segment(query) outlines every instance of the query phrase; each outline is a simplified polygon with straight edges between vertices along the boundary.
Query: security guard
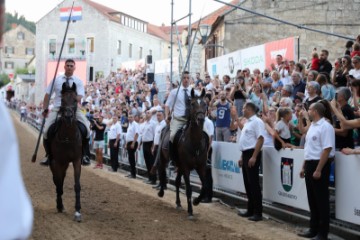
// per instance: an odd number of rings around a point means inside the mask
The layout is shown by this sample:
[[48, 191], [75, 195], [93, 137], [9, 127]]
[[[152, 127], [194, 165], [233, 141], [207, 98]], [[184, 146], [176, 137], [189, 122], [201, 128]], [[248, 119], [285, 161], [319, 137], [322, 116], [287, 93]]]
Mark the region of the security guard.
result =
[[238, 215], [242, 217], [248, 217], [249, 220], [254, 221], [262, 221], [262, 197], [259, 179], [259, 170], [261, 159], [261, 150], [264, 142], [265, 126], [264, 122], [256, 116], [257, 108], [255, 104], [251, 102], [246, 102], [243, 108], [243, 116], [248, 119], [243, 128], [241, 134], [239, 141], [240, 147], [242, 154], [241, 158], [238, 163], [241, 168], [242, 166], [243, 178], [248, 200], [247, 212], [239, 212]]
[[306, 136], [306, 140], [304, 148], [304, 162], [302, 171], [300, 173], [301, 178], [305, 177], [310, 213], [310, 229], [304, 232], [298, 234], [299, 236], [319, 240], [327, 239], [329, 228], [329, 222], [330, 218], [329, 213], [330, 209], [329, 202], [329, 185], [330, 165], [335, 155], [335, 131], [331, 123], [327, 122], [332, 118], [327, 119], [324, 117], [329, 115], [330, 111], [330, 105], [326, 102], [318, 102], [310, 105], [308, 112], [308, 116], [312, 122]]
[[129, 126], [127, 130], [126, 137], [126, 146], [128, 154], [128, 158], [130, 165], [130, 174], [126, 177], [132, 178], [136, 178], [136, 164], [135, 153], [138, 147], [139, 128], [138, 122], [134, 121], [134, 115], [130, 112], [128, 118], [129, 122]]
[[145, 162], [147, 169], [148, 175], [148, 179], [147, 184], [155, 185], [156, 183], [156, 174], [151, 174], [151, 169], [154, 163], [154, 156], [151, 150], [152, 150], [154, 141], [156, 124], [152, 119], [152, 114], [150, 110], [146, 110], [145, 122], [143, 123], [143, 127], [141, 131], [141, 144], [143, 148], [143, 153]]

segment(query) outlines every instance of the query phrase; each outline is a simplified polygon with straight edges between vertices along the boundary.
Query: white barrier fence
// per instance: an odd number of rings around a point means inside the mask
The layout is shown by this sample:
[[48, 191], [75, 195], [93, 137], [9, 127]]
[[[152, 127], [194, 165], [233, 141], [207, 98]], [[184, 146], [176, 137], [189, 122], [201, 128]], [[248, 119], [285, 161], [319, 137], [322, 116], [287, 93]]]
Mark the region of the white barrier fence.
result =
[[[289, 149], [278, 151], [272, 148], [264, 147], [262, 152], [263, 154], [263, 198], [271, 202], [278, 203], [304, 210], [309, 211], [305, 182], [305, 180], [300, 178], [299, 174], [302, 167], [304, 153], [302, 149], [291, 150]], [[341, 220], [360, 225], [360, 163], [360, 156], [352, 155], [347, 156], [337, 151], [335, 159], [336, 181], [336, 200], [335, 204], [336, 210], [336, 218]], [[213, 142], [213, 147], [212, 164], [213, 162], [212, 172], [215, 188], [227, 190], [233, 192], [245, 192], [242, 177], [242, 171], [237, 165], [241, 153], [237, 144], [221, 142]]]

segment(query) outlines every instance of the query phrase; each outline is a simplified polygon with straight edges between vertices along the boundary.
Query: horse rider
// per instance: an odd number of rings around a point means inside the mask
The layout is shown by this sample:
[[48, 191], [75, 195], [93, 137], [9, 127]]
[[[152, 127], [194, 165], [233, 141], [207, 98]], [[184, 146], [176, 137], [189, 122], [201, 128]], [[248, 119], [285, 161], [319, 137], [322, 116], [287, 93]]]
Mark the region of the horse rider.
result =
[[[68, 83], [70, 87], [75, 83], [76, 85], [77, 96], [77, 100], [80, 107], [82, 97], [85, 96], [84, 92], [84, 86], [82, 81], [77, 77], [73, 75], [76, 68], [74, 59], [67, 59], [64, 66], [65, 74], [58, 76], [55, 80], [53, 90], [55, 94], [54, 102], [54, 106], [50, 113], [48, 109], [49, 102], [50, 98], [50, 94], [52, 83], [48, 85], [44, 98], [43, 105], [43, 117], [47, 118], [43, 131], [43, 144], [46, 152], [46, 156], [44, 160], [39, 163], [45, 166], [49, 165], [50, 158], [50, 142], [48, 138], [48, 132], [49, 128], [56, 120], [61, 104], [61, 92], [63, 83]], [[76, 119], [84, 125], [86, 129], [86, 139], [83, 140], [83, 154], [82, 165], [90, 165], [90, 156], [88, 156], [89, 150], [90, 124], [85, 115], [81, 111], [79, 106], [76, 113]]]
[[190, 97], [191, 87], [189, 87], [190, 75], [188, 71], [184, 71], [182, 75], [182, 80], [181, 84], [180, 89], [172, 89], [169, 95], [165, 104], [165, 115], [167, 120], [173, 110], [173, 115], [172, 119], [170, 123], [170, 131], [169, 152], [169, 156], [172, 161], [174, 156], [173, 153], [173, 141], [177, 131], [187, 124], [190, 113], [190, 103], [189, 105]]

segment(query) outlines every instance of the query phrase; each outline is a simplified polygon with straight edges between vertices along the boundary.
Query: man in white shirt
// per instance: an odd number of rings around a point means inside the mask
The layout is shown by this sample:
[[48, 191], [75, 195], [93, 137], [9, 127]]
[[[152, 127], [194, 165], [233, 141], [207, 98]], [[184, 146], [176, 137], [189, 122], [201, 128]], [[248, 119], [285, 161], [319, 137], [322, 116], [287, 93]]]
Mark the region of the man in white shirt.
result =
[[109, 141], [108, 143], [108, 147], [110, 150], [110, 154], [111, 170], [112, 172], [116, 172], [119, 166], [118, 159], [119, 148], [120, 142], [120, 136], [122, 132], [122, 129], [117, 116], [113, 115], [111, 126], [109, 127], [108, 136]]
[[307, 132], [304, 149], [304, 162], [302, 171], [300, 173], [300, 177], [305, 179], [306, 186], [310, 211], [310, 229], [304, 232], [298, 234], [298, 236], [320, 240], [328, 239], [330, 217], [329, 190], [329, 185], [330, 167], [335, 155], [335, 131], [331, 123], [328, 123], [333, 119], [325, 119], [325, 115], [331, 117], [331, 111], [325, 103], [318, 102], [310, 105], [308, 112], [309, 117], [312, 122]]
[[[206, 191], [205, 196], [201, 202], [204, 203], [208, 203], [212, 202], [213, 192], [213, 183], [211, 167], [212, 149], [211, 144], [212, 146], [212, 142], [214, 135], [215, 130], [214, 129], [214, 123], [206, 116], [203, 128], [204, 132], [208, 135], [209, 139], [208, 157], [206, 170], [205, 177], [204, 185], [206, 185], [207, 193]], [[208, 112], [205, 114], [208, 115]]]
[[49, 160], [51, 159], [50, 152], [50, 142], [48, 139], [47, 133], [49, 128], [56, 120], [61, 104], [61, 95], [62, 87], [63, 83], [68, 83], [70, 87], [74, 84], [76, 84], [76, 88], [77, 96], [78, 106], [76, 114], [76, 119], [84, 125], [86, 129], [86, 139], [83, 140], [83, 156], [82, 165], [90, 165], [90, 157], [86, 154], [90, 152], [89, 149], [90, 124], [85, 115], [81, 112], [80, 108], [81, 104], [81, 100], [84, 95], [84, 86], [82, 81], [77, 77], [73, 75], [76, 68], [74, 59], [67, 59], [64, 66], [65, 74], [57, 77], [54, 81], [53, 93], [55, 93], [54, 103], [54, 107], [50, 113], [48, 108], [49, 104], [51, 88], [53, 83], [50, 83], [46, 90], [46, 93], [43, 102], [44, 102], [43, 107], [43, 116], [47, 119], [44, 126], [43, 133], [43, 143], [47, 156], [40, 164], [45, 166], [49, 166]]
[[156, 183], [156, 174], [151, 174], [151, 169], [154, 163], [154, 156], [152, 152], [154, 137], [155, 137], [155, 133], [156, 123], [150, 118], [152, 118], [152, 114], [149, 109], [144, 113], [146, 114], [144, 124], [144, 126], [142, 130], [142, 134], [141, 144], [143, 148], [143, 151], [145, 163], [147, 168], [148, 176], [148, 180], [146, 183], [153, 185], [157, 184]]
[[262, 197], [259, 179], [259, 170], [261, 159], [261, 150], [264, 142], [265, 126], [264, 122], [256, 116], [257, 109], [256, 105], [251, 102], [246, 102], [243, 108], [243, 116], [248, 119], [241, 132], [239, 142], [242, 153], [241, 159], [239, 161], [239, 165], [242, 169], [244, 183], [248, 200], [247, 207], [247, 211], [243, 213], [239, 211], [238, 215], [245, 217], [252, 221], [262, 221]]
[[188, 71], [184, 71], [182, 75], [182, 82], [179, 90], [176, 88], [172, 90], [169, 95], [165, 104], [165, 110], [166, 120], [170, 115], [172, 111], [172, 118], [170, 125], [170, 132], [169, 151], [169, 155], [172, 160], [173, 158], [173, 142], [176, 132], [183, 127], [187, 123], [190, 112], [190, 95], [191, 89], [189, 86], [190, 80], [190, 76]]
[[136, 166], [135, 153], [137, 149], [138, 145], [137, 141], [139, 136], [139, 127], [138, 122], [134, 121], [134, 117], [135, 116], [130, 113], [129, 112], [128, 121], [129, 119], [129, 124], [126, 135], [126, 146], [128, 153], [128, 158], [130, 166], [130, 174], [126, 177], [132, 178], [136, 178]]
[[150, 113], [151, 111], [152, 116], [151, 120], [155, 122], [157, 122], [157, 112], [163, 110], [160, 104], [159, 105], [159, 101], [157, 97], [154, 97], [153, 102], [153, 107], [150, 108]]

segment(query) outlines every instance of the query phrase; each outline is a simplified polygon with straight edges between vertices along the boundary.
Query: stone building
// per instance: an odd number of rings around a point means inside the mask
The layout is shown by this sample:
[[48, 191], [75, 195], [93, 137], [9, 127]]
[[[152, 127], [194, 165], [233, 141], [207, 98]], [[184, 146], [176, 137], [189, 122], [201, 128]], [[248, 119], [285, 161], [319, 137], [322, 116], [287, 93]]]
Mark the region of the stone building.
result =
[[[326, 49], [330, 52], [329, 58], [332, 62], [335, 58], [343, 56], [345, 49], [345, 43], [350, 39], [355, 39], [360, 32], [358, 17], [358, 13], [360, 9], [360, 5], [358, 1], [346, 0], [341, 1], [335, 0], [306, 0], [302, 1], [290, 0], [273, 0], [269, 1], [251, 0], [240, 0], [238, 4], [242, 7], [250, 10], [289, 22], [330, 33], [341, 35], [346, 38], [336, 37], [299, 28], [258, 16], [240, 9], [235, 9], [219, 17], [213, 27], [208, 43], [223, 45], [226, 53], [276, 40], [295, 36], [299, 37], [299, 58], [311, 59], [311, 52], [315, 47], [317, 50]], [[220, 56], [214, 53], [212, 57]]]
[[[61, 58], [63, 62], [67, 58], [74, 58], [84, 70], [83, 81], [93, 81], [97, 75], [108, 76], [110, 72], [115, 72], [123, 63], [131, 61], [137, 62], [141, 60], [145, 60], [148, 55], [152, 55], [152, 60], [154, 61], [168, 57], [168, 48], [169, 44], [168, 37], [160, 28], [143, 20], [135, 18], [127, 14], [107, 7], [89, 0], [80, 0], [75, 2], [75, 7], [81, 10], [82, 19], [75, 22], [70, 23]], [[36, 45], [37, 56], [36, 65], [36, 102], [41, 102], [49, 77], [48, 71], [55, 71], [47, 66], [57, 61], [64, 36], [66, 25], [66, 21], [60, 21], [60, 11], [71, 6], [73, 1], [69, 0], [65, 0], [37, 22]], [[64, 71], [60, 67], [59, 72]]]
[[13, 24], [12, 29], [4, 33], [2, 47], [0, 53], [0, 58], [1, 62], [0, 67], [0, 71], [7, 74], [14, 74], [17, 68], [27, 68], [28, 65], [35, 56], [35, 35], [30, 31], [21, 25]]

